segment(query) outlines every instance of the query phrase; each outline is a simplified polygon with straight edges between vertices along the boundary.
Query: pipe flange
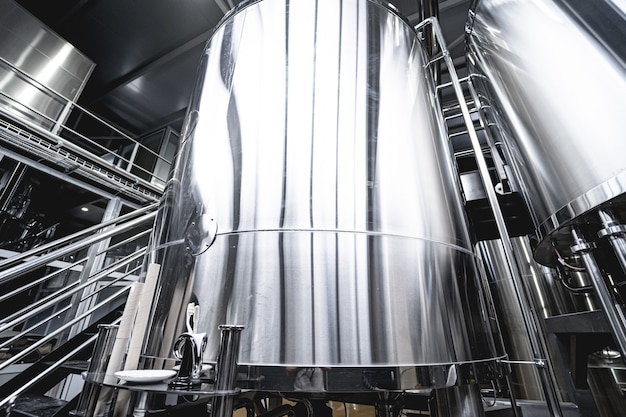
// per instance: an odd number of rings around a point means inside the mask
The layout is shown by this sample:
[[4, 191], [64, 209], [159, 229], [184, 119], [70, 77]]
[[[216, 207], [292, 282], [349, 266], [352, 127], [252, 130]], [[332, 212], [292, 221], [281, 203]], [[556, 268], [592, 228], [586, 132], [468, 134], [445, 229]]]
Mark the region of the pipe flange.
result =
[[571, 252], [575, 254], [581, 252], [587, 252], [592, 250], [596, 248], [597, 246], [595, 243], [591, 242], [590, 243], [586, 242], [582, 242], [577, 244], [570, 247]]
[[610, 226], [605, 228], [598, 231], [598, 235], [601, 239], [602, 238], [609, 236], [614, 236], [620, 234], [626, 234], [626, 225], [622, 225], [620, 224], [618, 225]]

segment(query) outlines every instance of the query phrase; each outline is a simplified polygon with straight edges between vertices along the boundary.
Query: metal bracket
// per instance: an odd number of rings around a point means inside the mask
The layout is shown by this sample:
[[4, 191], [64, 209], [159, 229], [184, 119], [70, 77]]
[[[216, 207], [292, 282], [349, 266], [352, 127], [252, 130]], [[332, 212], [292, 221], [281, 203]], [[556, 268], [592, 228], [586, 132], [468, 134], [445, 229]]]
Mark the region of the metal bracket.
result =
[[626, 226], [619, 224], [621, 225], [616, 225], [608, 227], [605, 228], [598, 231], [598, 237], [603, 238], [608, 236], [608, 237], [617, 235], [622, 234], [626, 234]]
[[217, 232], [217, 223], [213, 216], [205, 214], [190, 218], [184, 237], [185, 248], [190, 255], [194, 256], [198, 256], [205, 252], [211, 246], [215, 239]]
[[574, 254], [582, 252], [588, 252], [594, 250], [597, 246], [595, 243], [591, 242], [582, 242], [577, 244], [570, 247], [570, 249]]

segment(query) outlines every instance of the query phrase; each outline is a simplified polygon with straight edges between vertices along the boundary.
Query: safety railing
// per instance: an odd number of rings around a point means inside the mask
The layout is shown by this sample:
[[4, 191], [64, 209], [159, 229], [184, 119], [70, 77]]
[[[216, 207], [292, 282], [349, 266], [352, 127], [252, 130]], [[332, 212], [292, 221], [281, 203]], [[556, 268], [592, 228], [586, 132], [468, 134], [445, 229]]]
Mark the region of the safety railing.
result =
[[[140, 138], [135, 138], [71, 100], [45, 86], [0, 56], [0, 67], [9, 72], [32, 90], [29, 96], [38, 95], [45, 98], [41, 100], [28, 100], [12, 91], [0, 91], [0, 115], [4, 119], [1, 128], [10, 133], [17, 133], [26, 128], [28, 132], [15, 136], [0, 135], [0, 139], [9, 140], [11, 144], [44, 157], [53, 162], [59, 162], [59, 153], [63, 159], [72, 161], [75, 166], [98, 171], [101, 177], [113, 179], [116, 177], [126, 179], [129, 184], [135, 183], [158, 196], [163, 190], [174, 153], [165, 151], [172, 142], [178, 142], [178, 135], [170, 129], [165, 128], [158, 132], [161, 136], [159, 141], [145, 145]], [[42, 108], [37, 106], [42, 100], [50, 104]], [[150, 135], [154, 139], [154, 133]]]
[[[139, 279], [150, 232], [156, 215], [156, 205], [153, 204], [112, 220], [4, 260], [0, 262], [0, 302], [4, 307], [0, 316], [0, 373], [11, 371], [13, 365], [29, 363], [60, 348], [66, 340], [123, 306], [131, 284]], [[62, 359], [47, 365], [37, 378], [15, 387], [9, 396], [3, 394], [0, 400], [0, 409], [9, 406], [13, 398], [62, 365], [63, 361], [71, 360], [73, 356], [66, 353]], [[88, 267], [96, 257], [102, 259], [103, 267], [92, 273]], [[104, 240], [110, 243], [102, 250], [88, 250]]]
[[[120, 233], [131, 229], [146, 222], [151, 222], [156, 215], [155, 210], [158, 204], [153, 204], [111, 220], [96, 225], [46, 244], [42, 245], [0, 262], [0, 285], [43, 265], [88, 247], [93, 244]], [[96, 233], [109, 226], [116, 226], [115, 228]]]

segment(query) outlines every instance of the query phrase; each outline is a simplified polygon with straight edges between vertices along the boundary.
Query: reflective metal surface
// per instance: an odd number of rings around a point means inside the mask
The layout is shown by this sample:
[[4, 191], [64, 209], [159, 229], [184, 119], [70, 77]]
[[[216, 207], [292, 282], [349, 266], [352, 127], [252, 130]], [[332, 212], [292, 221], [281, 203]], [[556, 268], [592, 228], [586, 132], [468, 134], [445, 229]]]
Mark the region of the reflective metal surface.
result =
[[588, 370], [587, 381], [593, 394], [594, 400], [598, 408], [599, 415], [602, 417], [622, 417], [626, 416], [626, 401], [623, 390], [626, 385], [626, 368], [619, 352], [613, 351], [609, 349], [605, 349], [600, 351], [594, 352], [588, 356]]
[[[477, 246], [483, 260], [497, 312], [503, 340], [508, 359], [514, 362], [508, 365], [512, 368], [511, 385], [517, 400], [541, 400], [543, 396], [537, 371], [532, 363], [534, 360], [528, 338], [528, 333], [524, 326], [519, 305], [515, 298], [510, 275], [507, 271], [502, 248], [497, 240], [479, 242]], [[566, 289], [555, 270], [538, 264], [533, 258], [531, 245], [527, 237], [511, 238], [515, 254], [515, 259], [520, 268], [521, 277], [527, 288], [530, 303], [528, 307], [537, 322], [554, 317], [576, 317], [575, 313], [597, 309], [595, 299], [587, 292], [575, 293]], [[542, 344], [546, 346], [543, 366], [548, 369], [554, 379], [562, 401], [571, 401], [571, 395], [567, 390], [570, 374], [559, 367], [559, 352], [552, 347], [545, 333], [539, 332]], [[579, 282], [575, 286], [580, 287], [585, 285]], [[577, 279], [585, 278], [580, 275]]]
[[435, 417], [485, 417], [485, 412], [480, 392], [479, 385], [473, 384], [471, 385], [457, 386], [436, 390], [435, 399], [436, 406]]
[[[0, 0], [0, 92], [0, 105], [41, 124], [45, 127], [50, 127], [50, 122], [37, 115], [33, 110], [55, 120], [61, 115], [65, 105], [65, 99], [76, 100], [83, 89], [96, 64], [51, 30], [12, 0]], [[58, 96], [40, 87], [41, 85], [55, 92]]]
[[[199, 330], [209, 335], [204, 361], [216, 361], [221, 323], [243, 325], [239, 363], [262, 372], [278, 368], [285, 377], [305, 368], [359, 373], [357, 390], [375, 388], [363, 386], [362, 368], [395, 366], [455, 368], [472, 361], [490, 362], [499, 357], [488, 321], [491, 310], [482, 297], [448, 144], [442, 131], [432, 79], [424, 69], [426, 56], [413, 29], [381, 2], [361, 0], [290, 1], [267, 0], [248, 3], [226, 18], [211, 39], [199, 70], [199, 76], [183, 135], [184, 142], [163, 199], [154, 237], [151, 261], [162, 265], [144, 358], [156, 360], [171, 358], [172, 343], [184, 327], [185, 307], [190, 300], [200, 305]], [[419, 387], [446, 386], [459, 382], [459, 375], [453, 372], [448, 377], [429, 380]], [[289, 390], [327, 391], [330, 387], [308, 383], [301, 389], [291, 384]], [[267, 383], [265, 390], [280, 389]]]
[[[477, 246], [484, 263], [487, 277], [493, 295], [503, 340], [509, 360], [517, 362], [522, 361], [531, 362], [534, 357], [528, 334], [512, 280], [506, 264], [506, 259], [502, 245], [498, 240], [478, 242]], [[514, 363], [509, 365], [512, 370], [512, 375], [510, 385], [516, 399], [544, 400], [539, 377], [534, 365]], [[526, 243], [523, 237], [512, 239], [518, 264], [523, 275], [524, 282], [528, 283], [533, 282], [532, 271], [527, 263], [522, 262]]]
[[521, 1], [480, 0], [475, 3], [468, 34], [469, 58], [478, 73], [486, 77], [500, 113], [512, 132], [508, 142], [511, 160], [528, 201], [540, 234], [544, 237], [569, 221], [602, 203], [621, 195], [626, 189], [626, 180], [622, 118], [626, 108], [623, 98], [626, 94], [626, 54], [620, 45], [626, 35], [624, 17], [613, 1], [577, 2], [569, 0], [551, 1]]
[[[65, 40], [12, 0], [1, 0], [0, 5], [0, 40], [0, 55], [3, 59], [19, 68], [42, 84], [68, 99], [76, 100], [95, 66], [94, 62]], [[6, 78], [1, 81], [6, 82]]]

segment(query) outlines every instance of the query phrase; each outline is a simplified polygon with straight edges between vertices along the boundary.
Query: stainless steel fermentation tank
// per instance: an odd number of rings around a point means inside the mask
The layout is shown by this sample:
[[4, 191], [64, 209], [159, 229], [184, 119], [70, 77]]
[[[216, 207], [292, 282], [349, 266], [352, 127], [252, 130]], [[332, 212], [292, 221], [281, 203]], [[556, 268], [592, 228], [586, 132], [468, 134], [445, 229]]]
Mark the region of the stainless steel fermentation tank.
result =
[[626, 220], [626, 145], [623, 122], [626, 106], [626, 51], [623, 46], [626, 38], [626, 12], [623, 2], [608, 0], [589, 2], [573, 0], [480, 0], [474, 2], [470, 14], [466, 40], [472, 82], [485, 98], [500, 131], [506, 155], [520, 189], [526, 200], [537, 229], [538, 240], [533, 257], [540, 263], [554, 269], [563, 282], [568, 281], [579, 292], [590, 291], [599, 304], [613, 335], [615, 347], [624, 355], [626, 351], [626, 322], [623, 301], [626, 264], [625, 227], [620, 223]]
[[224, 18], [214, 33], [203, 56], [174, 171], [165, 192], [153, 238], [150, 262], [160, 266], [156, 295], [143, 354], [145, 362], [173, 361], [172, 349], [177, 336], [185, 330], [185, 308], [190, 300], [200, 305], [199, 329], [209, 337], [203, 361], [216, 362], [222, 324], [243, 325], [238, 362], [255, 390], [289, 392], [338, 393], [425, 390], [488, 380], [501, 353], [495, 346], [492, 311], [483, 294], [461, 202], [458, 183], [425, 51], [414, 29], [385, 3], [377, 0], [263, 1], [246, 2]]
[[[468, 37], [469, 57], [479, 73], [485, 75], [499, 104], [498, 108], [513, 134], [506, 139], [513, 164], [542, 239], [593, 209], [624, 194], [626, 187], [626, 165], [623, 156], [626, 146], [623, 136], [623, 116], [626, 105], [623, 99], [626, 94], [626, 53], [622, 45], [625, 37], [623, 3], [606, 0], [591, 3], [571, 0], [514, 1], [478, 0], [472, 12], [470, 33]], [[552, 264], [556, 257], [552, 249], [536, 254], [541, 263]], [[621, 210], [621, 199], [616, 202]], [[559, 240], [560, 234], [552, 238]]]
[[53, 129], [55, 122], [63, 123], [69, 114], [68, 100], [77, 101], [95, 66], [94, 62], [57, 34], [53, 32], [14, 0], [0, 0], [0, 30], [2, 34], [0, 41], [0, 84], [2, 90], [0, 96], [0, 112], [10, 117], [18, 116], [47, 129]]

